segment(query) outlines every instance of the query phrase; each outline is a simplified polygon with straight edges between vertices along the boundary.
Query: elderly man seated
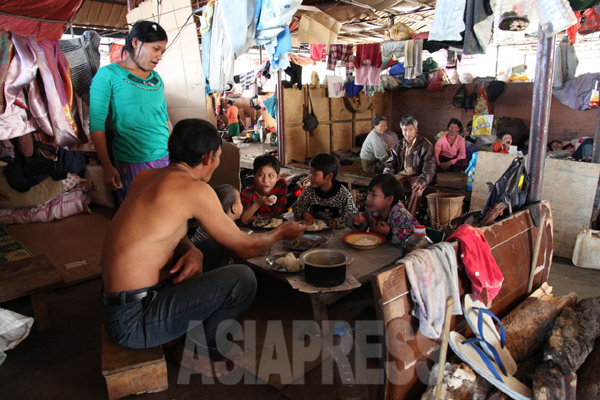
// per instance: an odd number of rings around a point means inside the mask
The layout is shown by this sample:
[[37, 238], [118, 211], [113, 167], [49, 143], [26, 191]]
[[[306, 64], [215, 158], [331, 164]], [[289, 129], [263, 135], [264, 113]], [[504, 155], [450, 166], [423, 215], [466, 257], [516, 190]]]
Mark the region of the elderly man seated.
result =
[[381, 173], [384, 169], [387, 161], [390, 155], [391, 148], [398, 142], [398, 136], [393, 132], [388, 132], [388, 128], [387, 119], [382, 116], [376, 116], [372, 123], [372, 129], [362, 146], [360, 155], [362, 166], [364, 171], [369, 172]]
[[404, 137], [391, 150], [391, 154], [383, 173], [393, 174], [406, 188], [410, 187], [412, 191], [408, 208], [408, 210], [416, 220], [416, 213], [420, 204], [425, 187], [432, 182], [435, 176], [436, 168], [436, 159], [433, 145], [425, 138], [418, 135], [418, 122], [413, 116], [404, 116], [400, 122], [400, 126]]

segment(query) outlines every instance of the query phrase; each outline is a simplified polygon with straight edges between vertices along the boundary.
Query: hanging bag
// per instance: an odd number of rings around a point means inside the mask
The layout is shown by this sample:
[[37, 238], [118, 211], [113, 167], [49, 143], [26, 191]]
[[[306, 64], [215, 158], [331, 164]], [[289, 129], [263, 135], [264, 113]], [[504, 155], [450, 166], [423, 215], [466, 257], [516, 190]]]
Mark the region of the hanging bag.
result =
[[307, 111], [305, 116], [303, 119], [303, 130], [310, 132], [311, 136], [313, 135], [313, 131], [317, 128], [318, 124], [318, 120], [314, 112], [314, 109], [312, 104], [312, 100], [310, 96], [310, 90], [308, 87], [307, 90], [308, 98], [310, 106], [310, 112], [307, 106]]
[[516, 211], [520, 210], [525, 204], [529, 186], [529, 177], [526, 170], [524, 157], [516, 157], [512, 162], [508, 168], [500, 178], [494, 185], [488, 182], [489, 191], [485, 206], [481, 214], [482, 218], [490, 210], [494, 209], [495, 205], [502, 202], [506, 207], [503, 216], [509, 215]]
[[467, 93], [466, 86], [463, 84], [457, 91], [453, 97], [452, 102], [453, 106], [459, 108], [465, 108], [468, 95]]
[[466, 102], [464, 108], [470, 110], [475, 108], [476, 100], [477, 102], [478, 95], [477, 84], [472, 92], [466, 97]]
[[591, 8], [584, 12], [582, 17], [585, 18], [578, 31], [580, 35], [585, 35], [599, 31], [600, 31], [600, 15], [595, 9]]
[[485, 87], [486, 86], [482, 85], [479, 90], [474, 109], [474, 114], [481, 115], [487, 115], [491, 114], [491, 108], [485, 91]]

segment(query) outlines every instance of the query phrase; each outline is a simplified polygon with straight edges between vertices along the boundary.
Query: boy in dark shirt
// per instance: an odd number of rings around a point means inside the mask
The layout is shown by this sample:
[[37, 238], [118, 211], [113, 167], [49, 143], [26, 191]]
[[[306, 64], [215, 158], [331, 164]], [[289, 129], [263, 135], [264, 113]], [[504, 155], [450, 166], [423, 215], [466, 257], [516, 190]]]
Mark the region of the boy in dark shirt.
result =
[[309, 225], [313, 224], [315, 218], [325, 220], [332, 229], [343, 228], [350, 216], [357, 212], [357, 210], [349, 190], [335, 179], [340, 167], [339, 160], [334, 156], [328, 153], [321, 153], [314, 157], [310, 162], [310, 178], [311, 186], [306, 188], [292, 208], [296, 219], [299, 220], [303, 219]]

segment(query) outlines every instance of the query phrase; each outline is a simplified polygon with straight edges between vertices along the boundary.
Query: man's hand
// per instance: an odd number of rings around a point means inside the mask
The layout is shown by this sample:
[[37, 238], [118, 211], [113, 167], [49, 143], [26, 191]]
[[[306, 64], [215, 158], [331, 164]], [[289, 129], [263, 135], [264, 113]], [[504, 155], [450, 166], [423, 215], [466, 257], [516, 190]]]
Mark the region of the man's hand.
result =
[[375, 232], [387, 237], [387, 236], [389, 233], [391, 228], [390, 227], [385, 221], [380, 221], [376, 224], [375, 228]]
[[177, 277], [173, 279], [173, 283], [178, 284], [184, 280], [193, 278], [193, 277], [202, 273], [203, 261], [203, 256], [202, 252], [194, 247], [190, 247], [171, 269], [169, 274], [174, 274], [181, 271]]
[[440, 166], [443, 170], [447, 170], [451, 165], [452, 164], [451, 161], [445, 161], [447, 162], [442, 162], [439, 164]]
[[308, 212], [304, 212], [302, 216], [307, 225], [312, 225], [314, 222], [314, 217]]
[[423, 191], [424, 189], [424, 187], [417, 181], [415, 181], [412, 186], [412, 190], [415, 191]]
[[303, 234], [306, 228], [305, 224], [293, 221], [286, 221], [276, 229], [283, 235], [283, 239], [294, 239]]
[[119, 173], [112, 165], [108, 165], [103, 168], [104, 177], [104, 181], [107, 187], [111, 190], [116, 190], [122, 188], [122, 185]]
[[334, 230], [337, 229], [337, 225], [336, 221], [332, 219], [333, 220], [329, 220], [329, 227]]
[[360, 214], [355, 214], [353, 217], [353, 223], [355, 226], [359, 226], [365, 223], [366, 221], [366, 219]]

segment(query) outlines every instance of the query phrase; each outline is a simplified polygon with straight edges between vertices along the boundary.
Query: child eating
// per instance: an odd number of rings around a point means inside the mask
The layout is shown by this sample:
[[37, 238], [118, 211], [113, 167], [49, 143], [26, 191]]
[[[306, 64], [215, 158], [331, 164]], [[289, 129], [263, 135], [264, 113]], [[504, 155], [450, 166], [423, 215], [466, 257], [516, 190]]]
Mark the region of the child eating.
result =
[[336, 179], [340, 166], [339, 160], [335, 156], [328, 153], [321, 153], [314, 157], [310, 162], [310, 178], [311, 186], [306, 188], [301, 194], [299, 198], [293, 207], [294, 216], [298, 220], [303, 219], [309, 226], [314, 223], [315, 218], [325, 220], [331, 229], [336, 229], [343, 228], [348, 220], [357, 210], [349, 190], [338, 181]]
[[287, 197], [287, 185], [285, 179], [279, 179], [280, 163], [276, 157], [268, 155], [264, 155], [255, 158], [253, 165], [255, 183], [252, 187], [242, 190], [241, 195], [241, 200], [244, 207], [244, 210], [241, 216], [241, 223], [247, 224], [258, 217], [278, 217], [286, 211]]
[[406, 236], [404, 229], [413, 229], [418, 223], [400, 202], [400, 198], [402, 195], [402, 188], [400, 183], [393, 175], [387, 174], [377, 176], [370, 181], [368, 188], [368, 194], [366, 203], [367, 211], [358, 213], [352, 216], [348, 221], [348, 226], [354, 231], [369, 231], [381, 234], [391, 241], [392, 244], [402, 244]]

